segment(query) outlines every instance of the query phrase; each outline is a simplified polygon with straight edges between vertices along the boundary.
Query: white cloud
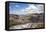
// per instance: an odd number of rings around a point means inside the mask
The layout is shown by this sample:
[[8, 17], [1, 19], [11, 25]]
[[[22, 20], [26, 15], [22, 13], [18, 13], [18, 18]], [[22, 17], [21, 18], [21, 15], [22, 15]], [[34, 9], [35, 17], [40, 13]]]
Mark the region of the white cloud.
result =
[[[34, 13], [43, 13], [43, 5], [36, 5], [36, 6], [33, 4], [29, 4], [29, 7], [26, 8], [21, 10], [22, 11], [12, 11], [9, 13], [14, 14], [18, 14], [19, 15], [26, 14], [31, 13], [29, 14]], [[16, 7], [18, 7], [17, 5]]]
[[21, 11], [27, 11], [31, 9], [31, 10], [34, 9], [32, 10], [37, 10], [39, 9], [32, 4], [29, 4], [29, 7], [26, 8]]
[[21, 7], [19, 5], [15, 5], [17, 7]]
[[28, 5], [30, 6], [24, 9], [26, 10], [23, 10], [27, 12], [25, 13], [43, 13], [44, 9], [43, 11], [43, 5], [36, 5], [36, 7], [33, 3], [32, 5]]

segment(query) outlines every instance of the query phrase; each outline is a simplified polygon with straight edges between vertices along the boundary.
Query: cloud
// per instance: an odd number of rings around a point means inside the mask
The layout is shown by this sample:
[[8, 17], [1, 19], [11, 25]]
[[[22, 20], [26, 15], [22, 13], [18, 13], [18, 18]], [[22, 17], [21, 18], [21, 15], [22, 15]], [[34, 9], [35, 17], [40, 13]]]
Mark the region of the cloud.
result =
[[15, 7], [21, 7], [19, 5], [15, 5]]
[[24, 12], [28, 14], [29, 13], [43, 13], [44, 9], [43, 11], [43, 5], [36, 5], [36, 6], [33, 4], [29, 4], [29, 7], [25, 8], [25, 10], [22, 10], [27, 12]]
[[26, 8], [21, 11], [25, 11], [34, 10], [38, 10], [39, 9], [32, 4], [29, 4], [29, 7]]
[[[30, 14], [33, 13], [43, 13], [43, 5], [37, 5], [33, 4], [29, 4], [28, 3], [29, 7], [25, 7], [27, 8], [20, 10], [22, 11], [17, 11], [13, 10], [15, 11], [10, 11], [10, 14], [15, 14], [22, 15], [23, 14], [24, 15], [30, 13]], [[18, 7], [17, 5], [16, 7]]]

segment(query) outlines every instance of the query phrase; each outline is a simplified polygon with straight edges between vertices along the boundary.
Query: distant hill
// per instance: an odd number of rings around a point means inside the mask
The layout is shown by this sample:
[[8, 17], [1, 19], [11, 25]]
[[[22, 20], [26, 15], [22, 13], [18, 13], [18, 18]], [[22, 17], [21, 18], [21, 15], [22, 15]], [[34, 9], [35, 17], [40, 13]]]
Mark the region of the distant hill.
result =
[[37, 14], [39, 13], [34, 13], [36, 14], [32, 14], [22, 15], [10, 14], [9, 14], [10, 26], [15, 25], [27, 23], [43, 23], [44, 22], [43, 19], [43, 13]]

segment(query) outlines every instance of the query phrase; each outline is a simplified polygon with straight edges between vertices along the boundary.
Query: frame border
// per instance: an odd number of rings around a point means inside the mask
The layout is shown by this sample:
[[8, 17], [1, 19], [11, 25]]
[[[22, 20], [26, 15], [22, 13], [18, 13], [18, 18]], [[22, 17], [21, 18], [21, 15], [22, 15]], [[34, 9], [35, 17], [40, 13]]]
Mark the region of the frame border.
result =
[[[6, 1], [5, 4], [5, 30], [7, 31], [11, 31], [22, 30], [28, 30], [39, 29], [44, 29], [45, 27], [45, 3], [40, 3], [28, 2], [24, 2], [12, 1]], [[42, 28], [31, 28], [19, 29], [9, 29], [9, 3], [21, 3], [32, 4], [43, 4], [44, 6], [44, 15], [43, 18], [44, 16], [43, 22], [44, 20], [44, 27]]]

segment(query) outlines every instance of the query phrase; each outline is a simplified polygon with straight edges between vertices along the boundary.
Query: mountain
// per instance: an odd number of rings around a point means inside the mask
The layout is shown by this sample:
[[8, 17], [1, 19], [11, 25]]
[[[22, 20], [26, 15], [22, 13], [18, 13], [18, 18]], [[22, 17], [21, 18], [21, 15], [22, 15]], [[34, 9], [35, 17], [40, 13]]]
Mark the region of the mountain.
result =
[[10, 26], [15, 25], [28, 23], [43, 23], [44, 22], [43, 19], [43, 13], [37, 14], [39, 13], [34, 13], [36, 14], [32, 14], [22, 15], [10, 14], [9, 15], [9, 21], [10, 19], [9, 23], [10, 21]]

